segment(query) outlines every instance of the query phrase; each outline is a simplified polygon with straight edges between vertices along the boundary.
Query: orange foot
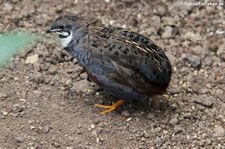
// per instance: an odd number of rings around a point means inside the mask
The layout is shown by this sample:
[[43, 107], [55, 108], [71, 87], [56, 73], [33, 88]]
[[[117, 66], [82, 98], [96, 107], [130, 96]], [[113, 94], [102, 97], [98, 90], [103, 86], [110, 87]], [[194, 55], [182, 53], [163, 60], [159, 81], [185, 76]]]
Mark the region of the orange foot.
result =
[[113, 111], [125, 102], [125, 100], [121, 99], [120, 100], [115, 103], [114, 103], [110, 106], [106, 106], [98, 104], [94, 104], [98, 107], [104, 108], [109, 110], [106, 110], [100, 113], [100, 114], [105, 115], [105, 114]]

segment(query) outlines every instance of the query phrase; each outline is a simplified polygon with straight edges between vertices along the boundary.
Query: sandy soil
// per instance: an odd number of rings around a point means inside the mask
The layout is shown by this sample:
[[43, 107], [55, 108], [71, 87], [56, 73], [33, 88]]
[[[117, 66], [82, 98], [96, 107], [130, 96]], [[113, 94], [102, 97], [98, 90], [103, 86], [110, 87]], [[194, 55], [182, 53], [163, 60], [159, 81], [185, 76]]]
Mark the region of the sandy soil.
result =
[[21, 28], [43, 35], [53, 20], [61, 14], [67, 12], [78, 12], [96, 16], [106, 24], [127, 28], [145, 35], [153, 40], [163, 48], [170, 59], [173, 66], [173, 76], [169, 87], [167, 96], [158, 96], [152, 97], [144, 103], [127, 103], [114, 112], [103, 116], [99, 114], [102, 110], [94, 106], [95, 103], [109, 104], [113, 102], [107, 94], [98, 90], [94, 84], [86, 80], [87, 74], [80, 74], [81, 68], [74, 59], [65, 52], [58, 43], [56, 36], [48, 36], [18, 56], [4, 68], [0, 70], [0, 149], [21, 149], [25, 148], [32, 149], [54, 148], [75, 149], [91, 149], [100, 148], [131, 149], [135, 148], [148, 149], [163, 148], [161, 149], [206, 148], [225, 149], [225, 80], [224, 76], [225, 68], [225, 11], [224, 6], [194, 6], [187, 5], [183, 2], [160, 0], [156, 1], [140, 0], [89, 0], [72, 0], [58, 1], [50, 0], [46, 1], [38, 0], [0, 0], [0, 32]]

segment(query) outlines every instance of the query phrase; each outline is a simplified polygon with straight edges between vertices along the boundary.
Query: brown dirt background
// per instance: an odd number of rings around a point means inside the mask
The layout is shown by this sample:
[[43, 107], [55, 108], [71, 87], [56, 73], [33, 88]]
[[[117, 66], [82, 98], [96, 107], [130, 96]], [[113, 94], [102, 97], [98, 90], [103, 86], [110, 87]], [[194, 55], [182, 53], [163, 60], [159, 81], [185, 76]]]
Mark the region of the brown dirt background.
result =
[[4, 68], [0, 70], [0, 149], [7, 149], [40, 149], [45, 148], [84, 149], [107, 148], [114, 149], [131, 149], [135, 148], [146, 149], [163, 148], [161, 149], [206, 148], [225, 149], [225, 80], [224, 76], [225, 70], [225, 11], [224, 6], [186, 6], [184, 2], [168, 0], [149, 1], [145, 0], [70, 0], [60, 1], [50, 0], [46, 1], [38, 0], [0, 0], [0, 28], [2, 32], [20, 28], [28, 30], [43, 36], [53, 20], [61, 14], [67, 12], [76, 12], [93, 15], [102, 20], [104, 24], [111, 24], [115, 26], [127, 28], [145, 35], [153, 40], [165, 50], [173, 66], [173, 73], [172, 80], [168, 89], [168, 96], [154, 96], [144, 103], [127, 103], [115, 111], [104, 116], [100, 115], [101, 110], [93, 105], [97, 103], [110, 104], [114, 100], [109, 100], [109, 96], [102, 91], [98, 91], [96, 86], [86, 80], [86, 74], [79, 75], [81, 68], [74, 59], [65, 52], [58, 43], [56, 36], [46, 36], [24, 52], [17, 56]]

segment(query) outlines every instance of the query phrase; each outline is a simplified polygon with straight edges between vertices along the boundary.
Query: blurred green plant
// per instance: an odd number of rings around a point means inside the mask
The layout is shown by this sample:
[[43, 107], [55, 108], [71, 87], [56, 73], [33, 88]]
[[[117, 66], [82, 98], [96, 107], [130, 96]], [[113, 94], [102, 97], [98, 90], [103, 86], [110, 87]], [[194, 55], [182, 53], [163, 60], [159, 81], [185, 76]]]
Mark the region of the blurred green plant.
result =
[[204, 0], [204, 3], [208, 3], [209, 0]]
[[35, 40], [36, 40], [36, 36], [34, 34], [26, 32], [20, 31], [10, 31], [12, 32], [1, 34], [0, 35], [0, 67], [4, 66], [15, 54], [17, 54], [23, 50], [24, 50], [25, 47], [29, 45]]

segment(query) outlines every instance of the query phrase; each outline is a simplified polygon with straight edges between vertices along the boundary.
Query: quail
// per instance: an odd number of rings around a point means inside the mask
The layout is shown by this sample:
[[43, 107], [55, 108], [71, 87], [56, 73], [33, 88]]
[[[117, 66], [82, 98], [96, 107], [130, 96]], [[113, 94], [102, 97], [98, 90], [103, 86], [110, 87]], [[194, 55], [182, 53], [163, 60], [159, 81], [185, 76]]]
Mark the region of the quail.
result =
[[130, 31], [126, 29], [103, 25], [100, 20], [90, 16], [85, 16], [78, 14], [67, 14], [58, 17], [51, 25], [47, 32], [50, 33], [54, 32], [58, 34], [59, 38], [64, 49], [77, 59], [79, 63], [84, 69], [90, 79], [108, 93], [113, 95], [119, 99], [121, 99], [109, 106], [96, 104], [96, 106], [106, 109], [100, 114], [105, 114], [114, 110], [126, 101], [134, 101], [132, 100], [140, 101], [144, 100], [154, 95], [159, 95], [165, 93], [171, 79], [172, 71], [171, 63], [165, 54], [164, 51], [151, 40], [143, 35]]

